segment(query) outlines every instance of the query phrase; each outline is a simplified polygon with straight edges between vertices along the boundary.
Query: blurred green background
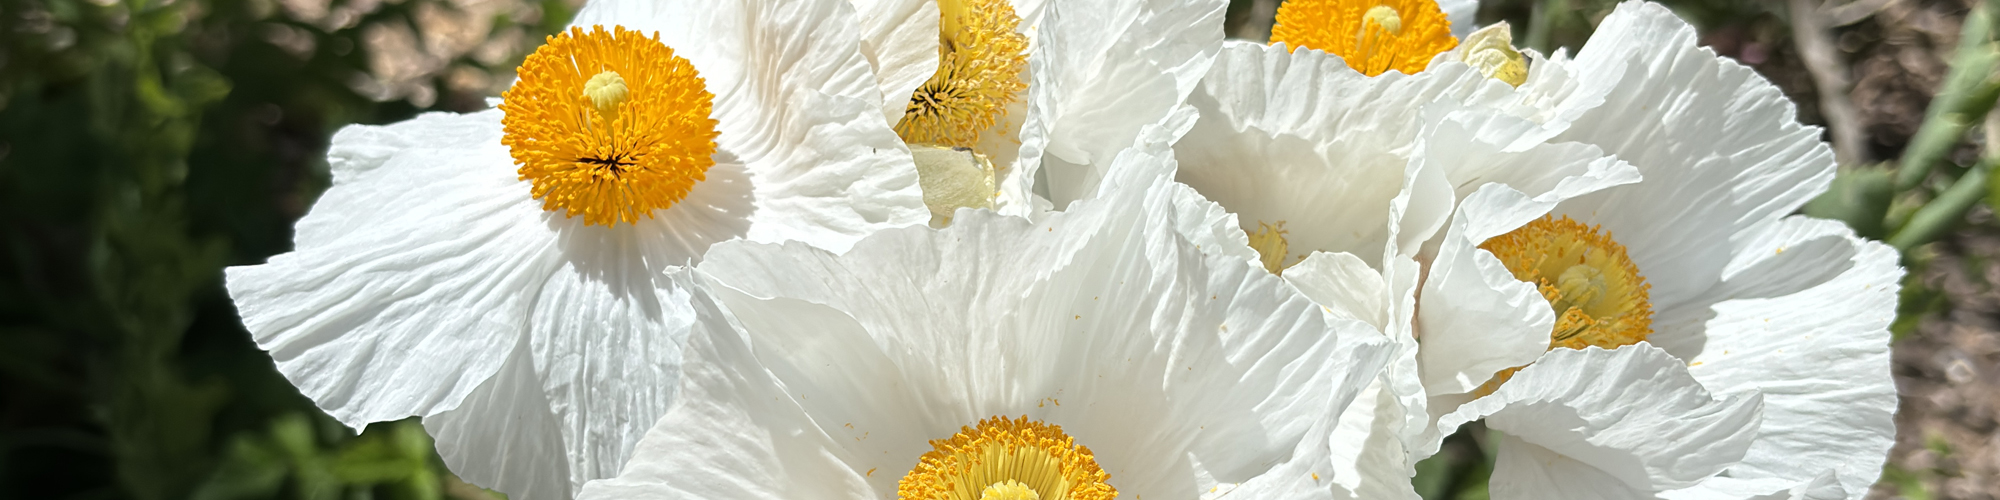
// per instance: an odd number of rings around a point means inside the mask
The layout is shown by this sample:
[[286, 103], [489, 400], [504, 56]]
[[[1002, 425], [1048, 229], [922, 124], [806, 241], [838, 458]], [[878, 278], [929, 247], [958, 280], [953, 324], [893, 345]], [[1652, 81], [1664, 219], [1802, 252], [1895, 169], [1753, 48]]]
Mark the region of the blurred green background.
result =
[[[0, 498], [49, 499], [479, 499], [499, 496], [459, 481], [442, 467], [421, 427], [412, 421], [377, 424], [357, 434], [326, 417], [286, 382], [243, 330], [221, 285], [222, 267], [257, 263], [290, 247], [290, 226], [329, 184], [323, 154], [330, 134], [347, 123], [390, 123], [427, 110], [471, 111], [504, 88], [521, 57], [568, 19], [581, 0], [0, 0], [0, 353]], [[2000, 476], [2000, 297], [1990, 284], [2000, 280], [2000, 227], [1990, 206], [1988, 135], [2000, 135], [1987, 113], [2000, 93], [1990, 16], [1972, 14], [1977, 0], [1685, 0], [1665, 2], [1702, 29], [1704, 44], [1757, 69], [1799, 103], [1801, 122], [1826, 126], [1844, 166], [1834, 191], [1807, 209], [1903, 248], [1912, 272], [1896, 332], [1896, 374], [1903, 399], [1897, 447], [1872, 498], [1994, 499]], [[1518, 44], [1543, 50], [1579, 47], [1615, 3], [1610, 0], [1487, 0], [1479, 22], [1510, 21]], [[1441, 455], [1423, 464], [1418, 484], [1427, 499], [1484, 498], [1490, 448], [1476, 429], [1453, 437]], [[1280, 0], [1232, 0], [1226, 22], [1231, 36], [1263, 40]]]

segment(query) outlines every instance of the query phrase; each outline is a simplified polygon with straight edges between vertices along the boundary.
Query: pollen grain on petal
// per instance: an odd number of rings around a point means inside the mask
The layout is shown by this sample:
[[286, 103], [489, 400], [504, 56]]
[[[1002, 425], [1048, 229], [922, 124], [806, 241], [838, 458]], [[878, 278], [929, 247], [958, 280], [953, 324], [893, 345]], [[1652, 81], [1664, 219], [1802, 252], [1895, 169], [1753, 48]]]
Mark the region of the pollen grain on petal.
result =
[[1302, 48], [1320, 50], [1342, 57], [1349, 67], [1370, 77], [1394, 70], [1410, 75], [1423, 70], [1435, 56], [1457, 46], [1458, 40], [1451, 35], [1450, 22], [1434, 0], [1289, 0], [1280, 5], [1271, 37], [1271, 43], [1285, 43], [1294, 51]]
[[610, 32], [596, 25], [587, 31], [580, 26], [547, 38], [547, 43], [526, 59], [519, 68], [519, 81], [502, 96], [504, 142], [518, 165], [519, 178], [530, 181], [532, 195], [543, 202], [544, 210], [565, 212], [567, 217], [583, 216], [586, 224], [611, 226], [621, 222], [630, 224], [681, 201], [714, 163], [718, 122], [710, 117], [713, 97], [691, 63], [657, 40], [617, 26]]

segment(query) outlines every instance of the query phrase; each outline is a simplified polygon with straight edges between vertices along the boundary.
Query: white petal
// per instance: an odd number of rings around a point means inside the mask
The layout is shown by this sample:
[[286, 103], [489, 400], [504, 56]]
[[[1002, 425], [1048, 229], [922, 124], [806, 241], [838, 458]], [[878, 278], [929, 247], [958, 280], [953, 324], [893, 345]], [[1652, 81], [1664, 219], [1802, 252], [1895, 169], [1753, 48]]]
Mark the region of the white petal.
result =
[[1644, 500], [1655, 498], [1650, 492], [1640, 487], [1635, 487], [1589, 463], [1556, 452], [1514, 436], [1503, 434], [1489, 485], [1491, 498], [1502, 500], [1526, 499], [1543, 500]]
[[1094, 192], [1116, 154], [1131, 144], [1143, 127], [1159, 122], [1185, 101], [1213, 62], [1222, 37], [1221, 20], [1227, 2], [1212, 0], [1084, 0], [1049, 3], [1036, 28], [1039, 32], [1030, 60], [1030, 84], [1024, 123], [1020, 131], [1020, 155], [1008, 182], [1026, 186], [1045, 176], [1050, 200], [1059, 209]]
[[[640, 264], [649, 253], [639, 246], [605, 245], [595, 253], [568, 249], [572, 260], [550, 278], [540, 292], [531, 321], [533, 358], [547, 402], [559, 422], [565, 455], [570, 458], [571, 484], [580, 488], [585, 481], [615, 476], [647, 429], [665, 412], [676, 391], [682, 344], [692, 331], [727, 329], [728, 319], [690, 305], [690, 281], [685, 269], [650, 269]], [[492, 435], [489, 439], [506, 439], [506, 435]]]
[[886, 122], [892, 127], [903, 117], [914, 91], [935, 74], [939, 63], [938, 55], [941, 14], [936, 0], [849, 0], [860, 15], [861, 51], [868, 59], [876, 74], [882, 102], [881, 111]]
[[[656, 499], [712, 498], [719, 499], [765, 499], [774, 498], [831, 499], [879, 498], [862, 485], [865, 474], [848, 468], [836, 454], [835, 441], [788, 396], [786, 387], [758, 363], [756, 350], [740, 331], [724, 329], [691, 334], [686, 345], [687, 360], [682, 371], [680, 398], [644, 438], [619, 477], [586, 483], [579, 498]], [[715, 312], [719, 306], [705, 294], [697, 293], [692, 303]], [[840, 338], [845, 325], [837, 322], [825, 324], [830, 338]]]
[[297, 251], [273, 257], [268, 264], [228, 268], [226, 284], [253, 339], [271, 354], [281, 372], [328, 413], [349, 426], [433, 414], [454, 407], [499, 368], [524, 334], [532, 293], [556, 264], [554, 237], [525, 184], [516, 180], [512, 163], [499, 139], [497, 110], [469, 115], [428, 115], [396, 125], [340, 134], [335, 143], [397, 133], [425, 147], [380, 152], [374, 169], [350, 169], [301, 222]]
[[1830, 183], [1835, 167], [1831, 149], [1820, 140], [1821, 129], [1798, 124], [1792, 103], [1779, 90], [1750, 69], [1696, 45], [1696, 30], [1656, 3], [1628, 2], [1617, 7], [1579, 54], [1573, 69], [1588, 77], [1586, 85], [1615, 85], [1601, 105], [1588, 111], [1555, 140], [1591, 143], [1639, 168], [1646, 179], [1645, 185], [1609, 190], [1565, 204], [1565, 213], [1604, 214], [1591, 220], [1617, 236], [1636, 265], [1651, 277], [1669, 269], [1674, 279], [1650, 279], [1652, 303], [1663, 308], [1697, 297], [1720, 278], [1733, 234], [1791, 213]]
[[1439, 8], [1446, 14], [1447, 19], [1451, 26], [1451, 32], [1454, 37], [1463, 38], [1475, 30], [1475, 17], [1479, 7], [1478, 0], [1438, 0]]
[[1498, 371], [1531, 363], [1548, 349], [1556, 317], [1534, 284], [1518, 281], [1493, 254], [1477, 248], [1476, 244], [1525, 223], [1522, 219], [1553, 204], [1538, 204], [1519, 192], [1497, 184], [1488, 184], [1466, 199], [1455, 216], [1423, 286], [1417, 318], [1422, 348], [1417, 354], [1426, 393], [1433, 396], [1468, 392], [1478, 387]]
[[1415, 324], [1422, 267], [1413, 257], [1424, 242], [1443, 225], [1452, 208], [1452, 193], [1439, 168], [1420, 162], [1410, 162], [1402, 188], [1390, 203], [1388, 232], [1383, 251], [1383, 275], [1390, 299], [1388, 303], [1388, 327], [1383, 331], [1395, 345], [1394, 354], [1381, 375], [1383, 386], [1394, 401], [1378, 407], [1378, 412], [1388, 416], [1401, 415], [1401, 423], [1390, 421], [1385, 426], [1396, 431], [1398, 445], [1387, 450], [1401, 450], [1404, 456], [1403, 476], [1414, 476], [1416, 463], [1436, 451], [1443, 438], [1434, 432], [1429, 399], [1422, 384], [1417, 358], [1419, 349]]
[[488, 487], [515, 497], [558, 500], [571, 498], [573, 490], [572, 476], [560, 426], [542, 390], [542, 384], [534, 369], [528, 346], [524, 343], [517, 346], [499, 372], [474, 391], [458, 407], [423, 418], [424, 427], [434, 438], [438, 453], [452, 471], [467, 482]]
[[1694, 376], [1716, 394], [1755, 392], [1765, 395], [1765, 419], [1748, 456], [1728, 472], [1732, 478], [1747, 480], [1770, 478], [1788, 486], [1810, 481], [1830, 470], [1837, 473], [1842, 489], [1857, 497], [1865, 493], [1877, 475], [1895, 436], [1893, 416], [1897, 406], [1896, 390], [1889, 372], [1889, 332], [1902, 273], [1895, 250], [1879, 243], [1858, 241], [1841, 223], [1794, 216], [1757, 229], [1764, 237], [1746, 242], [1719, 286], [1707, 293], [1720, 301], [1699, 314], [1684, 315], [1701, 328], [1662, 329], [1662, 341], [1677, 340]]
[[[722, 244], [701, 267], [734, 291], [723, 296], [744, 323], [762, 357], [804, 410], [840, 443], [831, 453], [862, 474], [878, 496], [887, 493], [928, 444], [984, 417], [1020, 414], [1059, 425], [1093, 450], [1122, 493], [1162, 497], [1193, 490], [1199, 461], [1210, 480], [1273, 496], [1297, 494], [1299, 487], [1326, 465], [1324, 437], [1333, 416], [1372, 376], [1385, 354], [1381, 342], [1344, 340], [1369, 327], [1356, 321], [1328, 325], [1309, 302], [1238, 254], [1204, 254], [1171, 229], [1182, 206], [1163, 182], [1052, 216], [1038, 224], [969, 210], [942, 232], [921, 228], [882, 232], [840, 256], [798, 245]], [[838, 328], [841, 313], [862, 327], [869, 340], [810, 341]]]
[[574, 21], [575, 25], [616, 24], [659, 34], [661, 41], [692, 62], [715, 96], [713, 117], [718, 120], [718, 166], [740, 162], [748, 184], [734, 188], [729, 199], [749, 198], [755, 206], [709, 208], [696, 217], [717, 220], [748, 220], [740, 235], [755, 241], [798, 240], [839, 251], [873, 230], [926, 223], [929, 218], [909, 153], [880, 115], [883, 95], [861, 47], [859, 22], [850, 4], [839, 0], [815, 0], [769, 4], [742, 0], [718, 2], [687, 0], [653, 1], [609, 0], [587, 4]]
[[[1487, 425], [1535, 446], [1512, 452], [1504, 469], [1497, 464], [1492, 486], [1496, 498], [1542, 498], [1534, 495], [1565, 495], [1557, 498], [1615, 497], [1630, 492], [1651, 492], [1691, 485], [1722, 470], [1742, 457], [1756, 433], [1761, 401], [1755, 393], [1739, 394], [1717, 401], [1695, 381], [1677, 359], [1646, 343], [1615, 349], [1556, 349], [1521, 371], [1490, 396], [1474, 400], [1440, 419], [1439, 427], [1447, 430], [1483, 417]], [[1546, 463], [1551, 455], [1569, 458], [1554, 469], [1534, 467], [1521, 459]], [[1584, 474], [1584, 467], [1602, 474]]]
[[1404, 410], [1394, 394], [1387, 390], [1387, 377], [1380, 377], [1371, 385], [1342, 413], [1338, 426], [1331, 436], [1334, 490], [1334, 498], [1347, 499], [1415, 500], [1419, 498], [1412, 485], [1409, 454], [1403, 444], [1405, 421]]
[[[462, 175], [463, 169], [443, 168], [448, 164], [465, 164], [476, 160], [500, 160], [481, 181], [485, 189], [496, 189], [513, 175], [506, 149], [497, 145], [500, 135], [500, 112], [490, 110], [472, 114], [426, 113], [413, 119], [384, 126], [352, 125], [341, 128], [329, 143], [328, 160], [334, 186], [366, 186], [353, 189], [330, 189], [314, 202], [313, 211], [296, 224], [293, 244], [299, 248], [327, 245], [350, 233], [372, 227], [411, 210], [410, 202], [424, 200], [436, 190], [431, 184]], [[410, 155], [428, 155], [426, 159], [416, 160]]]
[[1376, 81], [1349, 70], [1339, 59], [1316, 51], [1285, 52], [1284, 48], [1230, 40], [1225, 45], [1207, 79], [1187, 101], [1202, 112], [1193, 129], [1174, 146], [1180, 166], [1178, 179], [1237, 214], [1248, 230], [1260, 223], [1286, 222], [1289, 249], [1300, 257], [1313, 251], [1354, 252], [1372, 264], [1378, 258], [1388, 203], [1403, 183], [1407, 146], [1417, 131], [1417, 107], [1444, 90], [1449, 78], [1409, 78], [1396, 75]]
[[1661, 493], [1660, 498], [1671, 500], [1716, 499], [1723, 498], [1754, 500], [1841, 500], [1864, 496], [1860, 494], [1850, 496], [1842, 487], [1837, 474], [1831, 471], [1826, 472], [1802, 483], [1766, 477], [1746, 479], [1719, 476], [1710, 478], [1693, 487]]
[[1387, 327], [1388, 301], [1390, 296], [1380, 272], [1368, 267], [1360, 258], [1351, 254], [1316, 252], [1297, 264], [1284, 270], [1284, 278], [1308, 298], [1332, 315], [1364, 322], [1382, 331]]
[[[1462, 194], [1505, 173], [1518, 176], [1545, 174], [1531, 181], [1545, 185], [1586, 172], [1584, 163], [1517, 169], [1514, 164], [1549, 163], [1587, 156], [1591, 161], [1603, 156], [1587, 145], [1541, 145], [1556, 125], [1540, 124], [1539, 108], [1518, 104], [1524, 95], [1461, 64], [1441, 64], [1415, 76], [1395, 74], [1369, 78], [1351, 70], [1337, 58], [1318, 51], [1287, 52], [1284, 47], [1228, 41], [1215, 66], [1189, 102], [1203, 112], [1194, 129], [1176, 145], [1181, 180], [1240, 215], [1246, 230], [1254, 230], [1258, 223], [1287, 222], [1289, 248], [1301, 256], [1312, 251], [1351, 252], [1374, 265], [1387, 235], [1380, 222], [1405, 183], [1412, 159], [1422, 156]], [[1450, 210], [1449, 200], [1427, 191], [1415, 195], [1421, 202], [1403, 207], [1414, 225], [1399, 232], [1409, 240], [1400, 246], [1413, 252]], [[1517, 156], [1494, 162], [1495, 151]], [[1539, 194], [1549, 186], [1521, 186]], [[1418, 182], [1418, 189], [1435, 190], [1431, 182]]]

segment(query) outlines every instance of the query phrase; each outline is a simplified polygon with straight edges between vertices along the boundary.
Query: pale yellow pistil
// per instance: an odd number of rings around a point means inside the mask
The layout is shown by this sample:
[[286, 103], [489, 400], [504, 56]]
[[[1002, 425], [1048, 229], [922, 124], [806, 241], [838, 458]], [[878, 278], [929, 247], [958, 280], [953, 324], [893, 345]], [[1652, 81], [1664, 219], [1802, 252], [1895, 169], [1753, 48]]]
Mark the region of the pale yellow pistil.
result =
[[[1580, 349], [1591, 346], [1610, 349], [1642, 342], [1651, 332], [1650, 286], [1626, 254], [1626, 249], [1598, 227], [1585, 225], [1565, 217], [1558, 218], [1545, 216], [1509, 233], [1490, 239], [1479, 247], [1496, 256], [1516, 279], [1536, 284], [1558, 318], [1551, 333], [1551, 348]], [[1476, 391], [1475, 396], [1489, 394], [1512, 376], [1517, 367], [1501, 371]]]
[[1032, 489], [1017, 481], [1009, 479], [999, 483], [995, 483], [989, 486], [982, 492], [980, 500], [1040, 500], [1041, 496]]
[[[1385, 5], [1378, 5], [1368, 9], [1362, 17], [1362, 21], [1355, 34], [1355, 46], [1364, 56], [1375, 54], [1377, 48], [1374, 42], [1386, 36], [1393, 36], [1400, 35], [1402, 31], [1402, 20], [1400, 14], [1392, 7]], [[1378, 30], [1370, 30], [1371, 26], [1381, 28]], [[1371, 33], [1379, 35], [1374, 37], [1369, 37]]]
[[629, 96], [629, 90], [623, 78], [617, 72], [608, 70], [598, 73], [586, 82], [582, 91], [586, 98], [590, 100], [594, 108], [605, 117], [607, 122], [614, 121], [617, 115], [619, 105], [626, 101]]

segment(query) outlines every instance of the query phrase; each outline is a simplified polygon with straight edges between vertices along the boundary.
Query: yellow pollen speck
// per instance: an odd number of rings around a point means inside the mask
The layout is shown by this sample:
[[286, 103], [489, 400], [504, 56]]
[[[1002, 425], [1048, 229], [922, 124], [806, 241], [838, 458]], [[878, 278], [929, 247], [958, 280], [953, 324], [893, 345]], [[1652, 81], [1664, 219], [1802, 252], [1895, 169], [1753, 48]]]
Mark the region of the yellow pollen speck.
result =
[[[1516, 279], [1536, 284], [1553, 309], [1557, 317], [1551, 336], [1551, 348], [1581, 349], [1590, 346], [1610, 349], [1642, 342], [1651, 332], [1652, 309], [1649, 300], [1650, 286], [1626, 254], [1626, 249], [1597, 227], [1584, 225], [1565, 216], [1560, 218], [1546, 216], [1509, 233], [1490, 239], [1479, 247], [1496, 256]], [[1488, 395], [1520, 368], [1515, 367], [1500, 372], [1474, 392], [1476, 396]]]
[[1352, 68], [1372, 77], [1391, 70], [1411, 74], [1423, 70], [1433, 57], [1457, 46], [1458, 40], [1450, 35], [1450, 23], [1434, 0], [1289, 0], [1280, 5], [1271, 37], [1271, 43], [1286, 43], [1293, 51], [1302, 48], [1320, 50], [1339, 56]]
[[902, 500], [1038, 500], [1042, 498], [1073, 500], [1109, 500], [1116, 497], [1117, 490], [1107, 483], [1110, 474], [1102, 472], [1089, 448], [1078, 445], [1057, 426], [1022, 418], [993, 417], [980, 421], [975, 428], [966, 427], [950, 438], [930, 441], [933, 450], [924, 454], [914, 468], [899, 482], [898, 498]]
[[1021, 77], [1027, 66], [1027, 38], [1015, 32], [1020, 20], [1006, 0], [941, 0], [939, 67], [936, 73], [914, 92], [905, 114], [894, 129], [906, 142], [954, 147], [972, 147], [979, 142], [980, 135], [1006, 115], [1008, 106], [1021, 100], [1026, 86]]
[[1280, 221], [1274, 225], [1265, 223], [1260, 221], [1257, 231], [1245, 231], [1248, 235], [1250, 246], [1258, 252], [1261, 262], [1265, 269], [1275, 275], [1279, 275], [1285, 267], [1284, 263], [1288, 250], [1288, 244], [1285, 238], [1287, 231], [1283, 230], [1284, 221]]
[[519, 179], [531, 181], [531, 193], [549, 211], [564, 211], [567, 217], [583, 216], [587, 225], [634, 223], [682, 200], [713, 164], [717, 122], [710, 117], [713, 97], [691, 63], [657, 40], [617, 26], [611, 33], [599, 25], [586, 32], [581, 26], [552, 36], [520, 65], [518, 82], [503, 94], [503, 140], [518, 166]]

